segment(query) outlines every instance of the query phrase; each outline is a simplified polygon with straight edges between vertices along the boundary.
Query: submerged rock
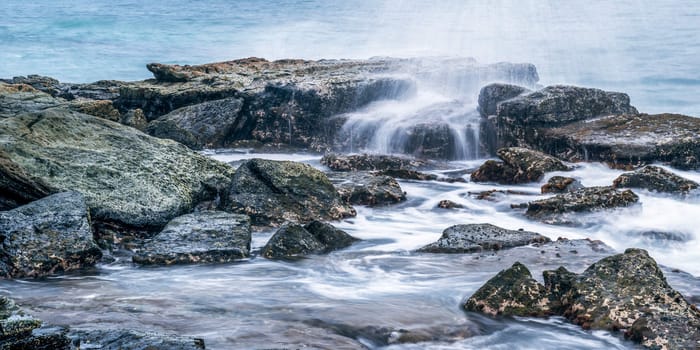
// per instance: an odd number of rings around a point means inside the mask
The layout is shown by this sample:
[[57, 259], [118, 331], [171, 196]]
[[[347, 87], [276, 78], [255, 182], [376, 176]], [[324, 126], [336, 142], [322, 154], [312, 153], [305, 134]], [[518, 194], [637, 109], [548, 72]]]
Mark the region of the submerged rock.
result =
[[355, 210], [341, 199], [333, 185], [324, 173], [307, 164], [288, 161], [278, 161], [258, 159], [251, 159], [243, 162], [234, 175], [230, 189], [224, 200], [223, 207], [225, 211], [249, 215], [253, 225], [264, 226], [273, 226], [288, 221], [308, 222], [316, 219], [327, 220], [336, 220], [357, 215]]
[[132, 330], [122, 329], [120, 330], [73, 330], [68, 334], [81, 349], [122, 350], [128, 349], [131, 350], [200, 350], [205, 349], [205, 344], [203, 339], [183, 336], [162, 334], [137, 330]]
[[463, 208], [465, 207], [461, 204], [457, 203], [450, 200], [442, 200], [438, 203], [437, 207], [439, 208], [446, 209], [456, 209]]
[[398, 170], [418, 170], [431, 167], [436, 164], [426, 160], [404, 157], [385, 155], [372, 155], [368, 154], [352, 155], [340, 155], [331, 153], [323, 156], [320, 163], [335, 171], [375, 171]]
[[552, 193], [561, 193], [572, 192], [583, 188], [584, 186], [577, 179], [569, 177], [557, 176], [552, 176], [541, 188], [541, 194]]
[[262, 248], [262, 255], [266, 258], [271, 259], [300, 256], [324, 253], [344, 248], [358, 240], [347, 233], [328, 224], [317, 221], [313, 221], [304, 226], [296, 224], [287, 224], [281, 227], [270, 239], [266, 245]]
[[639, 197], [630, 190], [618, 191], [612, 187], [590, 187], [578, 189], [572, 192], [563, 193], [552, 197], [534, 201], [528, 203], [526, 215], [532, 218], [543, 220], [552, 220], [556, 221], [558, 215], [569, 213], [594, 212], [609, 209], [628, 207], [633, 205], [638, 202]]
[[184, 215], [171, 220], [159, 234], [146, 242], [132, 258], [135, 263], [164, 265], [192, 263], [224, 263], [249, 257], [251, 240], [250, 220], [246, 215], [234, 214], [217, 211], [203, 211]]
[[623, 174], [614, 180], [613, 187], [641, 188], [653, 191], [676, 193], [685, 193], [693, 189], [697, 189], [699, 185], [695, 182], [677, 175], [662, 168], [649, 165], [635, 171]]
[[341, 198], [351, 204], [358, 205], [365, 205], [369, 206], [393, 204], [406, 200], [406, 195], [398, 183], [393, 177], [373, 174], [365, 172], [345, 172], [339, 173], [329, 174]]
[[90, 219], [83, 195], [76, 192], [65, 192], [52, 195], [9, 211], [0, 212], [0, 240], [2, 244], [0, 262], [0, 276], [6, 278], [41, 277], [61, 271], [68, 271], [94, 265], [103, 255], [93, 239]]
[[540, 152], [518, 147], [507, 148], [499, 149], [497, 153], [502, 162], [490, 160], [485, 162], [482, 166], [471, 174], [472, 181], [479, 182], [496, 182], [504, 184], [514, 184], [539, 181], [543, 178], [546, 172], [571, 170], [570, 168], [557, 159]]
[[65, 350], [71, 349], [71, 341], [66, 335], [67, 329], [59, 327], [44, 326], [42, 321], [26, 314], [18, 307], [15, 304], [13, 300], [4, 296], [0, 296], [0, 349]]
[[440, 239], [436, 242], [418, 249], [419, 252], [440, 253], [462, 253], [479, 252], [483, 250], [499, 250], [536, 243], [550, 242], [550, 239], [537, 233], [520, 230], [508, 230], [489, 224], [469, 224], [467, 225], [458, 225], [452, 226], [444, 230]]

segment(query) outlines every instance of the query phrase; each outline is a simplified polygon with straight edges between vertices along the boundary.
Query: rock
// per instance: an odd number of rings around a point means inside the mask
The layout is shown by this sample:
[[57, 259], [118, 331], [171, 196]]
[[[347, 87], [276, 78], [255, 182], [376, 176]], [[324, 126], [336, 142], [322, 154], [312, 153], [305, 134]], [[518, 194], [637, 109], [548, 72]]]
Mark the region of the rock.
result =
[[458, 203], [448, 200], [441, 200], [436, 207], [446, 209], [451, 209], [464, 208], [464, 206]]
[[123, 114], [120, 120], [121, 124], [135, 128], [141, 131], [145, 131], [148, 126], [148, 122], [142, 110], [140, 109], [136, 109], [126, 112], [128, 113]]
[[618, 191], [611, 187], [588, 187], [565, 193], [559, 194], [553, 197], [543, 199], [529, 202], [526, 213], [529, 217], [547, 221], [552, 220], [557, 223], [557, 217], [562, 214], [571, 213], [591, 212], [617, 208], [622, 208], [631, 206], [638, 202], [639, 197], [630, 190]]
[[395, 156], [362, 154], [358, 155], [340, 155], [331, 153], [323, 156], [320, 163], [335, 171], [374, 171], [397, 170], [415, 170], [426, 169], [437, 165], [437, 163], [425, 160], [412, 158]]
[[212, 148], [223, 147], [227, 142], [227, 138], [231, 137], [238, 122], [237, 118], [243, 106], [243, 100], [236, 98], [227, 98], [220, 100], [210, 101], [178, 109], [160, 117], [149, 124], [147, 129], [150, 135], [162, 138], [169, 138], [184, 144], [193, 149]]
[[261, 254], [266, 258], [271, 259], [282, 258], [324, 253], [344, 248], [350, 245], [357, 240], [343, 231], [324, 223], [314, 221], [304, 226], [296, 224], [287, 224], [283, 226], [274, 234], [263, 248]]
[[479, 252], [483, 250], [499, 250], [536, 243], [550, 242], [550, 239], [537, 233], [519, 230], [508, 230], [489, 224], [469, 224], [467, 225], [458, 225], [452, 226], [444, 230], [440, 239], [434, 243], [428, 245], [418, 249], [419, 252], [440, 253], [464, 253]]
[[75, 190], [85, 195], [98, 239], [117, 240], [129, 235], [148, 236], [158, 231], [173, 218], [190, 211], [200, 202], [214, 199], [229, 187], [234, 170], [229, 166], [196, 153], [177, 143], [148, 136], [137, 130], [99, 118], [59, 108], [55, 108], [39, 113], [29, 113], [0, 120], [0, 149], [27, 174], [60, 191]]
[[119, 122], [121, 118], [121, 114], [113, 105], [112, 101], [108, 100], [92, 100], [78, 99], [70, 102], [71, 109], [81, 113], [92, 115], [112, 121]]
[[56, 191], [40, 179], [32, 177], [23, 170], [19, 165], [12, 161], [4, 151], [0, 150], [0, 211], [13, 209], [19, 206], [44, 197]]
[[528, 89], [517, 85], [498, 83], [494, 83], [485, 86], [480, 90], [478, 100], [478, 110], [483, 118], [496, 114], [498, 104], [504, 101], [506, 101], [531, 91]]
[[9, 211], [0, 212], [0, 240], [3, 242], [0, 261], [0, 276], [6, 278], [41, 277], [60, 271], [68, 271], [94, 265], [103, 255], [93, 240], [90, 220], [84, 197], [78, 192], [65, 192], [52, 195]]
[[641, 188], [653, 191], [675, 193], [685, 193], [698, 188], [698, 183], [688, 179], [684, 178], [657, 166], [648, 165], [633, 172], [624, 173], [614, 180], [613, 187], [637, 188]]
[[55, 96], [59, 94], [61, 90], [61, 86], [60, 82], [56, 79], [50, 77], [38, 75], [30, 75], [26, 76], [19, 76], [5, 82], [11, 84], [21, 84], [30, 86], [34, 89], [43, 92], [52, 96]]
[[493, 316], [517, 316], [540, 317], [550, 315], [549, 302], [545, 287], [532, 278], [529, 270], [522, 263], [517, 262], [509, 268], [500, 272], [486, 283], [469, 298], [463, 306], [467, 311], [478, 312]]
[[406, 195], [398, 183], [393, 177], [373, 174], [365, 172], [345, 172], [329, 174], [341, 198], [347, 202], [354, 205], [365, 205], [369, 206], [393, 204], [406, 200]]
[[557, 176], [552, 176], [541, 188], [541, 194], [552, 193], [562, 193], [571, 192], [584, 188], [580, 181], [574, 178], [569, 177]]
[[341, 199], [333, 185], [324, 173], [306, 164], [288, 161], [277, 161], [258, 159], [251, 159], [241, 164], [235, 174], [228, 193], [223, 200], [222, 207], [226, 211], [249, 215], [254, 226], [274, 226], [287, 221], [308, 222], [315, 219], [328, 220], [337, 220], [356, 215], [355, 210]]
[[72, 84], [64, 83], [60, 84], [58, 90], [49, 93], [53, 96], [61, 97], [70, 100], [78, 99], [103, 100], [116, 101], [119, 97], [120, 87], [129, 83], [113, 80], [101, 80], [95, 82], [83, 84]]
[[449, 123], [443, 122], [429, 121], [431, 122], [420, 123], [415, 125], [404, 131], [404, 135], [398, 136], [405, 140], [399, 152], [412, 155], [416, 157], [432, 159], [440, 159], [451, 160], [458, 159], [460, 155], [456, 153], [458, 140], [456, 135]]
[[424, 173], [413, 170], [407, 169], [386, 169], [378, 172], [379, 175], [389, 176], [394, 178], [410, 180], [430, 181], [439, 179], [437, 175]]
[[497, 182], [503, 184], [514, 184], [539, 181], [543, 178], [546, 172], [571, 170], [570, 168], [557, 159], [540, 152], [518, 147], [511, 147], [498, 150], [498, 155], [504, 162], [499, 162], [491, 160], [487, 161], [478, 169], [471, 174], [471, 180], [475, 182]]
[[31, 316], [25, 314], [20, 308], [15, 305], [14, 301], [4, 296], [0, 296], [0, 349], [17, 349], [46, 350], [67, 350], [72, 349], [70, 339], [66, 336], [67, 330], [63, 328], [59, 327], [44, 326], [42, 321]]
[[195, 338], [178, 335], [171, 335], [140, 331], [123, 329], [119, 330], [84, 330], [73, 330], [68, 334], [81, 349], [121, 350], [125, 349], [136, 350], [198, 350], [205, 349], [204, 339], [199, 338]]
[[145, 242], [139, 251], [134, 254], [132, 258], [135, 263], [147, 265], [162, 265], [196, 263], [224, 263], [249, 257], [251, 240], [250, 220], [247, 216], [217, 211], [203, 211], [184, 215], [171, 220], [159, 234]]
[[0, 82], [0, 119], [12, 117], [24, 112], [36, 112], [61, 105], [64, 101], [58, 100], [45, 93], [35, 89], [29, 85], [21, 84], [6, 84]]

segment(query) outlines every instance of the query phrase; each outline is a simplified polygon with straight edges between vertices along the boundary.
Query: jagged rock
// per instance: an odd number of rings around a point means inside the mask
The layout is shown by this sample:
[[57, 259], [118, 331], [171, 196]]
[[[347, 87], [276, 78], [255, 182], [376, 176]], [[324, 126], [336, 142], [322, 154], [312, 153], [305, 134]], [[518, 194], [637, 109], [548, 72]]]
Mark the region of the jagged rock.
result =
[[228, 193], [225, 197], [222, 207], [226, 211], [250, 215], [253, 225], [262, 226], [278, 225], [286, 221], [308, 222], [315, 219], [328, 220], [336, 220], [356, 215], [355, 210], [341, 199], [333, 185], [325, 174], [307, 164], [288, 161], [278, 161], [258, 159], [251, 159], [241, 164], [234, 176]]
[[480, 91], [478, 101], [478, 110], [482, 117], [487, 117], [496, 114], [498, 104], [502, 102], [516, 97], [530, 91], [529, 89], [517, 85], [498, 83], [495, 83], [484, 86]]
[[657, 166], [652, 166], [648, 165], [633, 172], [625, 173], [616, 178], [613, 183], [613, 187], [641, 188], [653, 191], [676, 193], [684, 193], [699, 187], [698, 183], [688, 179], [684, 178]]
[[9, 211], [0, 212], [0, 239], [3, 243], [0, 255], [0, 276], [6, 278], [41, 277], [60, 271], [67, 271], [94, 265], [101, 258], [102, 253], [94, 241], [88, 212], [83, 195], [76, 192], [65, 192], [52, 195]]
[[344, 248], [354, 243], [357, 239], [338, 229], [328, 224], [317, 221], [313, 221], [304, 226], [296, 224], [287, 224], [281, 227], [270, 239], [262, 250], [262, 255], [269, 259], [290, 257], [324, 253]]
[[148, 126], [148, 122], [142, 110], [140, 109], [135, 109], [129, 111], [125, 113], [121, 116], [120, 123], [137, 129], [141, 131], [145, 131]]
[[526, 213], [529, 217], [547, 221], [551, 220], [555, 223], [561, 214], [599, 211], [609, 209], [628, 207], [638, 202], [639, 197], [630, 190], [618, 191], [611, 187], [588, 187], [565, 193], [559, 194], [553, 197], [543, 199], [529, 202]]
[[392, 204], [406, 200], [406, 195], [398, 183], [393, 177], [373, 174], [365, 172], [343, 172], [329, 174], [331, 180], [334, 184], [341, 198], [351, 204], [358, 205], [365, 205], [370, 206]]
[[61, 88], [60, 82], [56, 79], [50, 77], [38, 75], [33, 74], [33, 75], [15, 77], [10, 80], [6, 80], [7, 83], [12, 84], [21, 84], [31, 86], [32, 88], [48, 94], [52, 96], [56, 96], [60, 92]]
[[71, 341], [66, 335], [67, 329], [59, 327], [44, 326], [42, 321], [31, 316], [25, 314], [20, 308], [16, 306], [13, 300], [4, 296], [0, 296], [0, 349], [17, 350], [29, 349], [34, 350], [66, 350], [71, 349]]
[[151, 265], [162, 265], [196, 263], [223, 263], [241, 259], [248, 257], [250, 252], [251, 236], [250, 221], [248, 216], [217, 211], [203, 211], [184, 215], [171, 220], [159, 234], [145, 242], [132, 258], [135, 263]]
[[36, 112], [61, 105], [64, 101], [58, 100], [47, 94], [25, 84], [10, 84], [0, 83], [0, 119], [5, 118], [13, 117], [21, 113], [28, 112]]
[[323, 156], [320, 163], [335, 171], [373, 171], [396, 170], [418, 170], [431, 167], [437, 164], [430, 161], [412, 158], [395, 156], [362, 154], [358, 155], [340, 155], [331, 153]]
[[181, 108], [164, 115], [149, 123], [147, 130], [151, 135], [162, 138], [169, 138], [184, 144], [193, 149], [212, 148], [225, 146], [227, 140], [232, 134], [238, 122], [237, 118], [243, 106], [243, 100], [236, 98], [226, 98], [226, 99], [211, 101]]
[[552, 193], [560, 193], [571, 192], [584, 188], [580, 181], [574, 178], [569, 177], [557, 176], [552, 176], [541, 188], [541, 194]]
[[546, 172], [571, 170], [570, 168], [557, 159], [540, 152], [518, 147], [502, 148], [496, 153], [504, 162], [499, 162], [491, 160], [487, 161], [478, 169], [471, 174], [472, 181], [479, 182], [496, 182], [504, 184], [514, 184], [538, 181], [541, 180]]
[[75, 190], [85, 195], [99, 239], [118, 240], [131, 234], [146, 235], [159, 231], [170, 219], [190, 211], [201, 201], [210, 200], [229, 187], [234, 170], [229, 166], [196, 153], [177, 143], [148, 136], [135, 129], [95, 117], [59, 108], [55, 108], [38, 113], [29, 113], [0, 120], [0, 149], [27, 174], [60, 191]]
[[116, 122], [119, 122], [121, 118], [121, 114], [113, 105], [112, 101], [108, 100], [92, 100], [78, 99], [70, 102], [71, 109], [75, 110], [79, 112], [95, 116]]
[[464, 208], [464, 206], [458, 203], [448, 200], [442, 200], [438, 203], [437, 207], [444, 209], [449, 209]]
[[469, 224], [467, 225], [458, 225], [452, 226], [444, 230], [440, 239], [433, 243], [418, 249], [419, 252], [440, 253], [462, 253], [479, 252], [483, 250], [499, 250], [536, 243], [550, 242], [550, 239], [537, 233], [520, 230], [508, 230], [489, 224]]
[[128, 349], [131, 350], [200, 350], [205, 349], [204, 339], [188, 337], [179, 335], [171, 335], [135, 330], [122, 329], [118, 330], [80, 330], [73, 330], [68, 334], [81, 349], [122, 350]]
[[438, 175], [424, 173], [413, 170], [407, 169], [386, 169], [378, 172], [378, 174], [400, 179], [414, 180], [429, 181], [438, 179]]
[[0, 150], [0, 210], [8, 210], [13, 209], [19, 206], [44, 197], [56, 191], [40, 179], [31, 176], [24, 171], [19, 165], [12, 161], [4, 151]]

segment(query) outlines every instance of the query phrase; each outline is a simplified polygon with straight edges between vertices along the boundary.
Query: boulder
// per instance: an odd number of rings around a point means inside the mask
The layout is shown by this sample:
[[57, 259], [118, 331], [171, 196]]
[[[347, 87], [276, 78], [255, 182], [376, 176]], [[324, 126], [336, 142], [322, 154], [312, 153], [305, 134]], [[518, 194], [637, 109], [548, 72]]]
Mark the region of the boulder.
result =
[[13, 162], [5, 152], [0, 149], [0, 211], [13, 209], [19, 206], [44, 197], [56, 191], [40, 179], [33, 177], [25, 172], [17, 163]]
[[341, 198], [351, 204], [356, 205], [365, 205], [369, 206], [393, 204], [406, 200], [406, 195], [398, 183], [393, 177], [381, 175], [376, 175], [366, 172], [338, 172], [328, 175], [334, 184]]
[[537, 233], [521, 230], [508, 230], [489, 224], [470, 224], [466, 225], [458, 225], [452, 226], [444, 230], [440, 239], [433, 243], [418, 249], [419, 252], [440, 253], [464, 253], [479, 252], [485, 250], [498, 250], [527, 245], [534, 243], [542, 243], [549, 242], [550, 239]]
[[71, 330], [69, 336], [73, 341], [81, 349], [121, 350], [125, 349], [136, 350], [200, 350], [205, 349], [204, 339], [188, 337], [179, 335], [172, 335], [136, 330], [123, 329], [109, 330], [85, 330], [81, 329], [79, 330]]
[[547, 221], [558, 222], [558, 216], [569, 213], [582, 213], [599, 211], [609, 209], [629, 207], [637, 203], [640, 198], [630, 190], [619, 191], [611, 187], [588, 187], [565, 193], [559, 194], [553, 197], [533, 201], [528, 203], [527, 210], [525, 214], [529, 217]]
[[335, 171], [374, 171], [397, 170], [418, 170], [430, 168], [440, 164], [431, 161], [399, 156], [362, 154], [356, 155], [342, 155], [330, 153], [323, 156], [321, 160], [322, 164]]
[[292, 223], [284, 225], [274, 234], [263, 248], [261, 254], [266, 258], [271, 259], [292, 257], [313, 254], [327, 253], [331, 251], [341, 249], [349, 246], [357, 240], [343, 231], [336, 228], [331, 225], [317, 221], [314, 221], [304, 226]]
[[698, 188], [698, 183], [677, 175], [662, 168], [655, 166], [648, 165], [633, 172], [624, 173], [614, 180], [613, 187], [636, 188], [641, 188], [653, 191], [675, 193], [685, 193]]
[[497, 153], [502, 162], [490, 160], [485, 162], [482, 166], [471, 174], [471, 180], [475, 182], [497, 182], [503, 184], [514, 184], [540, 181], [546, 172], [571, 170], [570, 168], [557, 159], [540, 152], [518, 147], [502, 148]]
[[72, 349], [71, 345], [71, 341], [66, 335], [67, 329], [59, 327], [44, 326], [42, 321], [24, 313], [20, 308], [16, 306], [13, 300], [4, 296], [0, 296], [0, 349], [7, 349], [57, 350], [67, 350]]
[[216, 198], [219, 193], [223, 194], [230, 185], [234, 170], [229, 166], [196, 153], [177, 143], [148, 136], [135, 129], [95, 117], [59, 108], [54, 108], [38, 113], [28, 113], [0, 120], [0, 149], [27, 174], [60, 191], [76, 190], [85, 196], [99, 238], [118, 240], [132, 234], [148, 236], [158, 231], [173, 218], [190, 211], [200, 202]]
[[446, 122], [430, 121], [414, 125], [407, 129], [403, 130], [402, 135], [398, 135], [398, 138], [404, 140], [397, 152], [407, 154], [422, 158], [451, 160], [458, 159], [461, 155], [456, 152], [459, 140], [454, 129]]
[[158, 118], [150, 123], [147, 130], [151, 135], [162, 138], [169, 138], [184, 144], [193, 149], [212, 148], [222, 147], [226, 144], [227, 138], [231, 137], [238, 122], [237, 118], [243, 105], [243, 100], [233, 97], [220, 100], [210, 101], [190, 106], [180, 108]]
[[135, 263], [147, 265], [162, 265], [196, 263], [222, 263], [234, 261], [248, 257], [250, 252], [251, 236], [250, 221], [248, 216], [217, 211], [202, 211], [177, 217], [169, 222], [159, 234], [145, 242], [132, 258]]
[[480, 114], [483, 118], [496, 114], [498, 104], [516, 97], [528, 92], [530, 92], [530, 90], [524, 87], [510, 84], [498, 83], [494, 83], [485, 86], [480, 90], [478, 98], [478, 106], [477, 108]]
[[326, 175], [320, 171], [307, 164], [288, 161], [278, 161], [258, 159], [250, 159], [241, 164], [235, 173], [229, 191], [223, 198], [222, 208], [226, 211], [249, 215], [254, 226], [274, 226], [287, 221], [308, 222], [315, 219], [328, 220], [337, 220], [356, 215], [355, 210], [344, 202]]
[[59, 100], [26, 84], [10, 84], [0, 83], [0, 119], [12, 117], [24, 112], [36, 112], [61, 105], [64, 101]]
[[379, 175], [383, 175], [388, 176], [399, 179], [414, 180], [426, 181], [439, 180], [437, 175], [420, 172], [414, 170], [406, 169], [386, 169], [378, 172]]
[[94, 265], [103, 255], [93, 239], [90, 219], [83, 195], [76, 192], [65, 192], [52, 195], [9, 211], [0, 212], [0, 239], [3, 243], [0, 255], [0, 276], [6, 278], [41, 277], [60, 271], [68, 271]]
[[545, 184], [541, 186], [541, 194], [552, 193], [561, 193], [572, 192], [583, 188], [584, 187], [580, 182], [580, 181], [574, 178], [561, 176], [552, 176]]
[[446, 209], [456, 209], [463, 208], [465, 207], [461, 204], [457, 203], [450, 200], [442, 200], [438, 203], [437, 207], [439, 208]]

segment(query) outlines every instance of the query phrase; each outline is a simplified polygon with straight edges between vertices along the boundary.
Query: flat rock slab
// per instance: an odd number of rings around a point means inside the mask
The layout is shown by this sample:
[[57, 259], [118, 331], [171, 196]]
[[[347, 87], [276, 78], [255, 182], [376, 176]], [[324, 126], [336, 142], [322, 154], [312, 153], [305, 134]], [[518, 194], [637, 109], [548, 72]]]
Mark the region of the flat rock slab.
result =
[[452, 226], [444, 230], [441, 238], [436, 242], [418, 249], [419, 252], [440, 253], [467, 253], [478, 252], [488, 250], [499, 250], [536, 243], [542, 243], [549, 242], [550, 239], [537, 233], [533, 232], [517, 230], [508, 230], [489, 224], [470, 224], [466, 225], [458, 225]]
[[0, 276], [7, 278], [38, 277], [49, 275], [56, 272], [73, 270], [94, 265], [102, 256], [102, 252], [94, 242], [90, 219], [84, 196], [77, 192], [65, 192], [52, 195], [9, 211], [0, 212], [0, 237], [2, 241], [0, 264]]
[[188, 337], [179, 335], [172, 335], [123, 329], [121, 330], [73, 330], [69, 333], [69, 337], [79, 344], [81, 350], [95, 349], [106, 350], [121, 350], [125, 349], [136, 350], [201, 350], [205, 349], [204, 339]]
[[132, 258], [135, 263], [147, 265], [162, 265], [196, 263], [223, 263], [238, 260], [248, 257], [250, 252], [251, 236], [250, 221], [248, 216], [217, 211], [203, 211], [181, 216], [171, 220], [159, 234], [146, 242]]
[[700, 185], [694, 181], [684, 178], [657, 166], [646, 166], [633, 172], [624, 173], [614, 180], [613, 187], [640, 188], [652, 191], [675, 193], [686, 193], [692, 190], [697, 189]]
[[341, 249], [349, 246], [358, 240], [345, 232], [332, 226], [332, 225], [318, 221], [314, 221], [304, 226], [296, 224], [288, 224], [283, 226], [274, 234], [263, 248], [261, 254], [265, 257], [271, 259], [303, 256], [305, 255], [327, 253], [331, 251]]

